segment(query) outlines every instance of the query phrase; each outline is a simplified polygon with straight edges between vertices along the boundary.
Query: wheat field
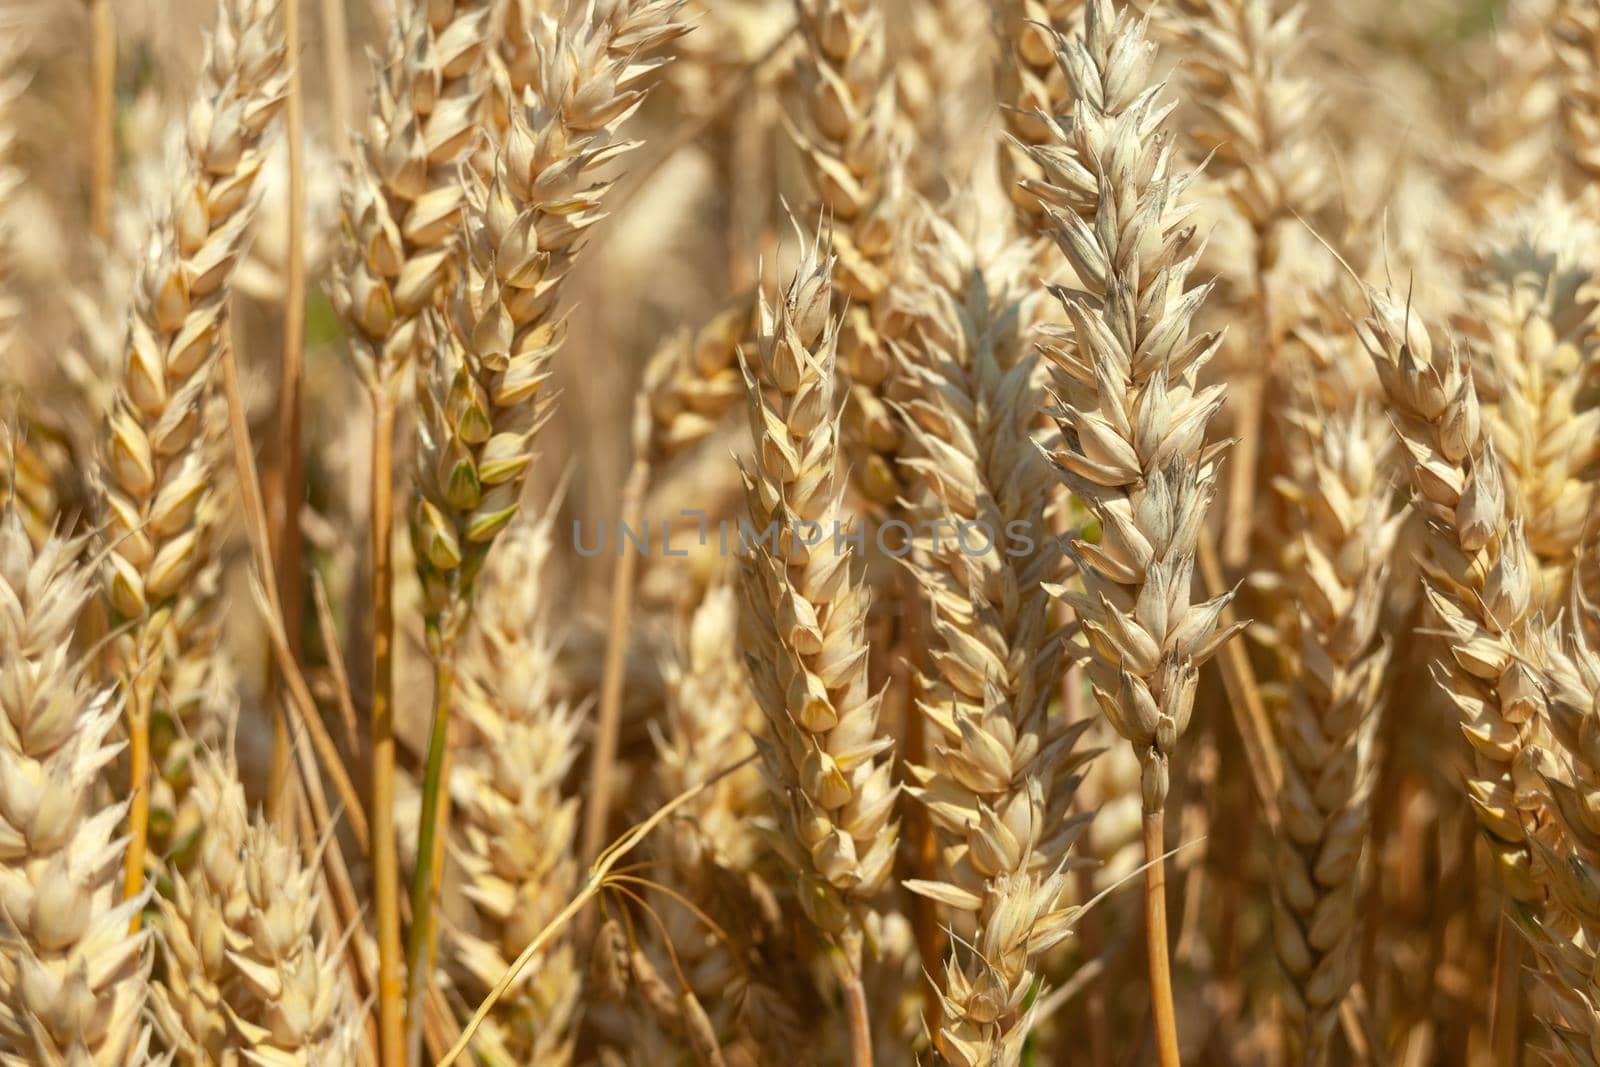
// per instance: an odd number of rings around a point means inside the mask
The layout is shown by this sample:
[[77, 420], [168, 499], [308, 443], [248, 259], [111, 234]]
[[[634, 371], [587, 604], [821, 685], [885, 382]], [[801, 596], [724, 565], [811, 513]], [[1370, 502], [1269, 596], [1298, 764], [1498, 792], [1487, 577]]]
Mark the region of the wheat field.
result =
[[0, 1066], [507, 1067], [1600, 1067], [1600, 0], [78, 0], [0, 0]]

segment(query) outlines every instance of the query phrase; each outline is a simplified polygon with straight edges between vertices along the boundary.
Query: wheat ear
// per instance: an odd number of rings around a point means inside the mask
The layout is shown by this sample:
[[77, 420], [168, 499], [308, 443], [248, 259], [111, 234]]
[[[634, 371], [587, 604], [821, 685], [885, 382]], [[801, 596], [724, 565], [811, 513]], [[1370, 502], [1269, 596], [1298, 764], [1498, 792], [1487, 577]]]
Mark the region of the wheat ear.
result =
[[[490, 990], [524, 945], [560, 910], [576, 889], [579, 875], [574, 851], [579, 803], [562, 786], [578, 756], [581, 717], [553, 693], [560, 634], [553, 609], [550, 557], [555, 505], [537, 523], [525, 518], [506, 530], [488, 570], [462, 653], [461, 683], [456, 703], [465, 727], [458, 770], [451, 783], [460, 817], [454, 848], [477, 921], [476, 931], [453, 928], [449, 938], [453, 972], [470, 1004]], [[508, 1063], [568, 1064], [572, 1058], [572, 1033], [582, 989], [571, 943], [563, 937], [498, 1003], [475, 1038], [479, 1052]]]
[[160, 940], [165, 966], [152, 988], [151, 1009], [163, 1043], [186, 1064], [353, 1065], [360, 1017], [337, 940], [314, 930], [324, 898], [318, 868], [303, 862], [297, 847], [285, 841], [261, 815], [251, 818], [232, 758], [207, 753], [196, 761], [191, 795], [208, 827], [187, 870], [169, 870], [171, 891], [158, 899]]
[[77, 562], [83, 542], [52, 537], [36, 550], [14, 505], [0, 509], [0, 782], [0, 955], [0, 1062], [55, 1067], [122, 1067], [138, 1045], [150, 958], [145, 931], [129, 932], [147, 897], [143, 891], [123, 900], [117, 872], [127, 840], [116, 835], [127, 803], [97, 804], [99, 774], [122, 746], [107, 740], [119, 717], [114, 688], [94, 689], [73, 643], [74, 626], [93, 589], [93, 575]]
[[1028, 260], [1026, 247], [1007, 249], [985, 266], [954, 225], [930, 214], [916, 257], [924, 273], [907, 288], [920, 350], [907, 363], [908, 482], [921, 488], [918, 526], [940, 532], [915, 544], [914, 569], [930, 614], [933, 675], [918, 686], [918, 708], [931, 725], [928, 766], [910, 768], [913, 795], [927, 807], [943, 844], [942, 882], [908, 881], [908, 888], [944, 903], [961, 915], [963, 946], [954, 951], [939, 985], [939, 1020], [933, 1043], [945, 1061], [959, 1067], [1018, 1063], [1033, 1016], [1024, 1005], [1035, 985], [1037, 956], [1067, 936], [1075, 914], [1060, 907], [1068, 851], [1089, 820], [1070, 805], [1084, 758], [1072, 748], [1087, 723], [1050, 722], [1047, 711], [1061, 674], [1063, 646], [1044, 585], [1060, 573], [1061, 553], [1043, 518], [1053, 472], [1027, 431], [1039, 408], [1038, 359], [1025, 335], [1016, 276]]
[[[410, 522], [436, 679], [436, 693], [419, 827], [419, 861], [413, 888], [413, 926], [408, 952], [408, 1003], [415, 1003], [428, 973], [432, 947], [431, 907], [443, 859], [441, 825], [448, 815], [449, 795], [441, 786], [448, 745], [448, 724], [455, 643], [471, 610], [474, 582], [495, 536], [516, 513], [535, 435], [549, 412], [551, 362], [566, 337], [561, 288], [588, 230], [604, 216], [603, 201], [610, 184], [596, 178], [596, 169], [633, 146], [617, 138], [617, 127], [638, 107], [661, 60], [648, 58], [685, 30], [675, 17], [682, 0], [646, 0], [605, 16], [591, 8], [573, 9], [562, 24], [551, 26], [538, 84], [519, 99], [504, 97], [509, 126], [488, 182], [468, 174], [464, 245], [452, 311], [434, 331], [440, 344], [421, 372], [418, 468]], [[603, 790], [597, 781], [595, 804], [604, 802]]]
[[845, 412], [843, 442], [857, 487], [875, 508], [892, 508], [901, 493], [894, 461], [902, 431], [886, 400], [894, 363], [885, 339], [893, 330], [888, 302], [896, 232], [901, 225], [904, 177], [904, 148], [896, 139], [893, 78], [886, 56], [884, 13], [874, 0], [798, 0], [799, 24], [807, 47], [801, 67], [805, 121], [797, 135], [822, 207], [834, 222], [835, 311], [842, 319], [837, 342], [839, 371], [846, 376], [850, 401]]
[[1098, 543], [1080, 537], [1068, 543], [1083, 579], [1083, 591], [1065, 593], [1088, 641], [1088, 671], [1095, 696], [1112, 725], [1140, 757], [1145, 818], [1147, 940], [1158, 1047], [1163, 1067], [1178, 1063], [1165, 934], [1163, 831], [1170, 761], [1192, 713], [1199, 667], [1236, 628], [1218, 624], [1231, 592], [1196, 605], [1189, 602], [1195, 554], [1217, 473], [1213, 451], [1203, 445], [1207, 425], [1222, 403], [1223, 386], [1198, 387], [1195, 377], [1220, 344], [1215, 334], [1191, 335], [1191, 321], [1211, 287], [1186, 288], [1198, 251], [1183, 195], [1194, 175], [1179, 168], [1161, 125], [1173, 106], [1160, 101], [1164, 85], [1150, 74], [1152, 51], [1143, 23], [1106, 0], [1091, 0], [1083, 35], [1059, 42], [1058, 58], [1076, 103], [1071, 118], [1049, 119], [1054, 141], [1032, 153], [1046, 176], [1030, 186], [1048, 210], [1053, 237], [1079, 276], [1080, 290], [1056, 290], [1071, 328], [1053, 327], [1044, 352], [1052, 367], [1062, 444], [1053, 457], [1068, 486], [1100, 523]]
[[833, 256], [811, 241], [788, 287], [776, 297], [759, 298], [758, 348], [744, 362], [754, 456], [742, 470], [753, 533], [742, 557], [741, 641], [769, 732], [762, 741], [763, 763], [779, 820], [778, 847], [798, 878], [800, 905], [819, 930], [837, 940], [844, 954], [855, 1064], [871, 1061], [861, 974], [865, 911], [891, 875], [899, 828], [892, 815], [898, 791], [886, 753], [893, 742], [877, 729], [882, 694], [869, 691], [865, 626], [868, 604], [861, 559], [839, 543], [845, 526], [834, 377], [839, 324], [830, 314]]
[[1580, 182], [1593, 182], [1600, 173], [1600, 11], [1585, 0], [1558, 0], [1552, 27], [1562, 72], [1560, 100], [1561, 115], [1566, 131], [1565, 150]]
[[1460, 166], [1466, 205], [1477, 220], [1487, 222], [1543, 185], [1560, 126], [1556, 52], [1551, 27], [1558, 0], [1508, 0], [1496, 25], [1492, 43], [1491, 81], [1473, 103], [1468, 119], [1473, 139]]
[[1378, 636], [1384, 588], [1402, 514], [1391, 505], [1386, 423], [1360, 407], [1325, 421], [1303, 417], [1305, 469], [1280, 487], [1293, 504], [1298, 535], [1286, 564], [1297, 609], [1279, 637], [1292, 677], [1287, 711], [1280, 721], [1279, 740], [1285, 767], [1275, 896], [1275, 946], [1288, 983], [1285, 997], [1293, 1058], [1308, 1064], [1324, 1063], [1341, 1005], [1356, 977], [1363, 924], [1360, 894], [1363, 856], [1370, 829], [1369, 801], [1376, 767], [1375, 738], [1390, 648]]
[[1024, 187], [1026, 182], [1044, 176], [1031, 154], [1052, 141], [1047, 118], [1070, 113], [1072, 105], [1070, 84], [1057, 62], [1057, 39], [1082, 31], [1084, 0], [1008, 0], [1000, 9], [998, 24], [1004, 49], [997, 71], [997, 90], [1007, 137], [1000, 159], [1004, 184], [1020, 230], [1027, 237], [1046, 230], [1049, 218], [1039, 200]]
[[196, 520], [210, 491], [209, 451], [204, 445], [216, 361], [222, 345], [228, 281], [245, 245], [254, 211], [253, 186], [263, 161], [263, 134], [280, 108], [286, 76], [277, 0], [226, 0], [210, 42], [201, 91], [189, 114], [186, 164], [170, 213], [160, 224], [152, 256], [144, 263], [134, 301], [104, 457], [104, 535], [108, 546], [106, 584], [114, 615], [134, 624], [120, 643], [132, 770], [126, 881], [129, 896], [136, 895], [143, 879], [149, 800], [149, 724], [153, 687], [160, 672], [160, 634], [170, 618], [171, 602], [196, 567], [201, 533]]
[[1595, 464], [1600, 461], [1600, 413], [1588, 397], [1596, 382], [1596, 323], [1600, 321], [1600, 304], [1591, 283], [1594, 242], [1600, 234], [1572, 203], [1551, 195], [1514, 219], [1508, 236], [1491, 241], [1462, 318], [1483, 409], [1484, 422], [1505, 475], [1508, 509], [1522, 518], [1527, 547], [1536, 565], [1535, 602], [1552, 619], [1565, 605], [1596, 500]]
[[1480, 410], [1471, 372], [1458, 348], [1437, 349], [1424, 325], [1390, 293], [1370, 290], [1370, 315], [1361, 327], [1362, 338], [1375, 360], [1394, 422], [1408, 456], [1414, 505], [1428, 524], [1428, 556], [1424, 563], [1429, 601], [1445, 627], [1450, 658], [1436, 666], [1436, 680], [1463, 714], [1462, 728], [1474, 754], [1465, 787], [1507, 893], [1520, 902], [1535, 906], [1545, 897], [1532, 866], [1528, 842], [1532, 779], [1528, 745], [1537, 711], [1536, 686], [1518, 656], [1530, 634], [1535, 564], [1527, 544], [1524, 521], [1509, 514], [1501, 463]]

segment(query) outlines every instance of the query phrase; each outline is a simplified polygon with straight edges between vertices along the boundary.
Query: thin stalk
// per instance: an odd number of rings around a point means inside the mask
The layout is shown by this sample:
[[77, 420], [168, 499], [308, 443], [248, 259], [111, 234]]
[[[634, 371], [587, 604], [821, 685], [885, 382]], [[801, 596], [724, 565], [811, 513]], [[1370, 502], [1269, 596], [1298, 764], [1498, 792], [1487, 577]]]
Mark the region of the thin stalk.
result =
[[1242, 378], [1230, 383], [1230, 388], [1239, 390], [1238, 440], [1231, 461], [1228, 520], [1223, 533], [1222, 557], [1227, 566], [1237, 569], [1243, 566], [1249, 558], [1250, 532], [1256, 525], [1250, 520], [1257, 505], [1256, 490], [1267, 387], [1278, 365], [1278, 345], [1268, 279], [1267, 246], [1268, 234], [1263, 228], [1255, 233], [1254, 303], [1266, 361]]
[[328, 82], [327, 90], [330, 111], [335, 128], [342, 128], [349, 116], [350, 88], [348, 23], [344, 0], [322, 0], [321, 6], [325, 69]]
[[862, 977], [862, 948], [858, 932], [845, 948], [841, 977], [849, 1036], [850, 1060], [851, 1067], [873, 1067], [873, 1051], [868, 1003]]
[[[299, 513], [303, 492], [302, 415], [306, 281], [304, 251], [305, 176], [304, 171], [304, 105], [300, 58], [299, 3], [293, 0], [284, 5], [284, 32], [290, 63], [285, 109], [287, 148], [288, 189], [285, 287], [277, 417], [278, 458], [268, 490], [272, 502], [274, 553], [286, 634], [295, 659], [302, 660], [304, 604], [302, 562], [303, 557]], [[290, 766], [287, 706], [276, 701], [268, 798], [269, 813], [283, 792]]]
[[370, 521], [372, 644], [371, 714], [371, 798], [372, 854], [378, 953], [378, 1005], [381, 1067], [404, 1067], [405, 1057], [401, 964], [398, 857], [394, 823], [395, 789], [395, 743], [392, 714], [394, 617], [392, 600], [393, 458], [395, 399], [392, 383], [385, 376], [376, 383], [370, 394], [373, 411], [371, 450]]
[[110, 238], [115, 176], [115, 96], [116, 62], [115, 26], [110, 0], [89, 0], [91, 22], [93, 79], [91, 153], [91, 227], [96, 238], [105, 243]]
[[[592, 754], [588, 804], [585, 813], [581, 859], [588, 863], [597, 856], [602, 846], [610, 802], [611, 782], [619, 735], [624, 666], [632, 603], [632, 593], [637, 566], [637, 553], [624, 549], [619, 526], [617, 563], [614, 569], [607, 642], [596, 735]], [[638, 527], [651, 474], [651, 465], [641, 451], [637, 451], [623, 491], [622, 524], [629, 529]]]
[[1170, 972], [1165, 891], [1164, 812], [1146, 812], [1143, 818], [1143, 844], [1147, 866], [1144, 873], [1146, 924], [1146, 941], [1152, 1016], [1160, 1067], [1181, 1067]]
[[411, 923], [406, 954], [406, 1042], [415, 1059], [420, 1053], [423, 1016], [423, 1000], [432, 966], [434, 940], [434, 901], [438, 887], [444, 835], [440, 823], [446, 793], [445, 768], [455, 667], [453, 641], [440, 639], [434, 665], [435, 684], [431, 726], [421, 793], [417, 855], [411, 888]]

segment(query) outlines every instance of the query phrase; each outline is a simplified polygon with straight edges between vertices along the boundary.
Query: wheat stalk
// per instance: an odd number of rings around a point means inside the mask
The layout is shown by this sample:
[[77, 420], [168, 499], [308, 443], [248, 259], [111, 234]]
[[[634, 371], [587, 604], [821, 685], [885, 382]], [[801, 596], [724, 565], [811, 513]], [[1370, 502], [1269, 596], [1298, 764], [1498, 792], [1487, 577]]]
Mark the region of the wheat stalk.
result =
[[1224, 386], [1197, 387], [1196, 376], [1220, 343], [1215, 334], [1190, 335], [1191, 321], [1210, 287], [1185, 288], [1198, 253], [1183, 196], [1194, 175], [1177, 167], [1161, 127], [1172, 106], [1159, 102], [1164, 85], [1152, 79], [1144, 25], [1106, 0], [1092, 0], [1082, 36], [1058, 41], [1058, 58], [1076, 100], [1072, 117], [1048, 119], [1055, 141], [1032, 154], [1046, 176], [1029, 184], [1049, 213], [1053, 237], [1079, 276], [1081, 290], [1055, 290], [1072, 327], [1052, 329], [1045, 347], [1060, 404], [1056, 416], [1063, 442], [1052, 455], [1068, 486], [1101, 524], [1098, 544], [1080, 537], [1068, 543], [1083, 579], [1083, 591], [1065, 593], [1088, 641], [1088, 670], [1095, 697], [1113, 726], [1140, 756], [1146, 845], [1147, 940], [1159, 1050], [1163, 1067], [1174, 1067], [1178, 1054], [1167, 966], [1162, 838], [1171, 759], [1192, 712], [1199, 667], [1236, 628], [1217, 624], [1231, 593], [1191, 605], [1191, 578], [1200, 532], [1216, 476], [1214, 451], [1203, 446], [1207, 424], [1222, 402]]
[[146, 932], [130, 932], [130, 924], [146, 901], [144, 892], [123, 900], [117, 872], [127, 840], [116, 836], [127, 802], [101, 803], [95, 799], [97, 778], [122, 746], [108, 740], [119, 713], [113, 689], [92, 687], [83, 657], [71, 647], [75, 625], [95, 582], [91, 571], [77, 562], [83, 543], [54, 537], [35, 550], [15, 507], [7, 503], [0, 515], [0, 781], [0, 982], [0, 1061], [49, 1067], [109, 1067], [142, 1060], [141, 1013], [149, 964]]
[[918, 708], [932, 727], [928, 765], [909, 770], [943, 840], [942, 882], [908, 881], [908, 888], [951, 906], [971, 928], [945, 968], [935, 1046], [946, 1061], [959, 1067], [1018, 1063], [1032, 1018], [1023, 1005], [1036, 984], [1036, 957], [1067, 936], [1074, 914], [1058, 907], [1068, 851], [1089, 819], [1071, 810], [1082, 758], [1071, 750], [1085, 723], [1050, 722], [1047, 712], [1061, 672], [1063, 647], [1043, 584], [1060, 573], [1060, 552], [1043, 518], [1052, 472], [1027, 432], [1039, 404], [1036, 355], [1030, 351], [1015, 277], [1028, 260], [1028, 247], [1007, 248], [984, 267], [953, 224], [930, 215], [916, 257], [924, 274], [907, 288], [921, 349], [904, 368], [913, 398], [905, 407], [911, 453], [900, 461], [928, 501], [915, 511], [919, 528], [940, 531], [916, 542], [915, 570], [931, 615], [933, 675], [919, 686]]
[[769, 731], [762, 741], [763, 762], [780, 825], [777, 842], [785, 861], [799, 878], [799, 904], [819, 930], [837, 940], [845, 954], [854, 1064], [870, 1062], [870, 1041], [860, 980], [864, 918], [870, 901], [889, 881], [899, 830], [892, 811], [898, 791], [886, 753], [893, 741], [877, 731], [881, 695], [868, 688], [865, 628], [868, 601], [859, 558], [836, 542], [845, 525], [839, 462], [839, 418], [834, 381], [840, 323], [829, 315], [834, 258], [815, 241], [807, 244], [790, 283], [777, 297], [760, 296], [758, 351], [746, 354], [745, 373], [754, 456], [742, 469], [751, 524], [756, 534], [742, 556], [741, 642]]
[[1402, 514], [1395, 511], [1387, 471], [1387, 426], [1368, 411], [1360, 408], [1326, 420], [1305, 416], [1302, 471], [1279, 486], [1295, 506], [1298, 535], [1285, 566], [1296, 606], [1278, 638], [1290, 664], [1292, 687], [1278, 734], [1286, 765], [1274, 903], [1276, 947], [1290, 985], [1285, 998], [1294, 1058], [1301, 1063], [1324, 1063], [1341, 1006], [1356, 977], [1363, 924], [1361, 894], [1363, 855], [1370, 829], [1370, 801], [1376, 765], [1376, 733], [1390, 648], [1378, 638], [1384, 589]]
[[198, 564], [201, 531], [196, 520], [210, 491], [206, 412], [214, 390], [213, 371], [222, 345], [228, 281], [243, 249], [254, 208], [252, 188], [262, 163], [263, 136], [283, 100], [286, 61], [274, 0], [230, 0], [220, 9], [198, 98], [189, 111], [186, 169], [137, 286], [103, 462], [107, 590], [114, 615], [135, 624], [120, 644], [132, 767], [126, 881], [129, 897], [142, 885], [149, 798], [148, 769], [151, 692], [161, 664], [160, 635], [170, 616], [170, 603]]

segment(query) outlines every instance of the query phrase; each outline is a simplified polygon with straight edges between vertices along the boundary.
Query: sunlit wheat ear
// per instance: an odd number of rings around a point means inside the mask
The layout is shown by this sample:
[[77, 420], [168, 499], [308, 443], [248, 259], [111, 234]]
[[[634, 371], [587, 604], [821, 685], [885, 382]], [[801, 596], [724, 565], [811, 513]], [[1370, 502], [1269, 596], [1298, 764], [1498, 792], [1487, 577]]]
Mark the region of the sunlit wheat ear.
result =
[[1457, 347], [1436, 348], [1425, 326], [1394, 294], [1371, 290], [1370, 316], [1362, 326], [1362, 336], [1374, 360], [1409, 464], [1414, 506], [1427, 523], [1428, 552], [1423, 564], [1429, 601], [1445, 629], [1451, 658], [1436, 665], [1436, 680], [1462, 713], [1462, 728], [1474, 754], [1465, 786], [1506, 890], [1518, 901], [1535, 904], [1543, 899], [1527, 844], [1535, 782], [1529, 743], [1538, 704], [1536, 687], [1517, 655], [1530, 634], [1535, 563], [1527, 544], [1525, 521], [1509, 512], [1502, 465], [1481, 412], [1471, 373]]
[[740, 345], [748, 341], [753, 321], [754, 300], [746, 294], [692, 332], [679, 332], [661, 345], [646, 364], [641, 391], [646, 401], [649, 418], [643, 452], [652, 464], [667, 461], [706, 439], [722, 422], [724, 416], [745, 396], [737, 356]]
[[888, 295], [893, 278], [896, 235], [902, 225], [905, 146], [896, 140], [893, 79], [886, 51], [884, 12], [874, 0], [806, 0], [799, 4], [799, 25], [807, 47], [801, 65], [801, 119], [797, 134], [822, 209], [832, 220], [836, 258], [833, 313], [841, 318], [836, 341], [838, 368], [848, 385], [842, 442], [856, 486], [875, 509], [892, 507], [901, 492], [894, 460], [902, 432], [887, 403], [894, 366], [887, 342], [895, 331]]
[[211, 41], [201, 92], [189, 111], [186, 166], [169, 213], [160, 223], [138, 283], [104, 461], [108, 591], [118, 617], [144, 620], [180, 589], [197, 562], [195, 517], [209, 489], [208, 450], [201, 445], [225, 311], [228, 280], [243, 250], [254, 208], [253, 186], [263, 160], [263, 137], [280, 107], [286, 75], [276, 4], [270, 0], [231, 0], [223, 5]]
[[[452, 829], [453, 853], [462, 868], [464, 891], [475, 912], [476, 927], [449, 926], [443, 951], [446, 967], [471, 1005], [493, 986], [515, 956], [571, 898], [580, 875], [572, 846], [577, 826], [577, 798], [562, 787], [579, 753], [580, 715], [552, 691], [561, 636], [549, 566], [555, 505], [537, 522], [525, 517], [508, 528], [486, 573], [461, 659], [461, 684], [456, 706], [466, 728], [451, 787], [456, 796], [457, 826]], [[482, 1054], [508, 1057], [508, 1062], [560, 1065], [570, 1063], [582, 984], [571, 943], [562, 938], [498, 1005], [481, 1030], [475, 1046]]]
[[1549, 728], [1539, 760], [1544, 793], [1553, 822], [1531, 841], [1543, 869], [1548, 870], [1552, 906], [1543, 918], [1528, 915], [1524, 924], [1537, 957], [1529, 1003], [1545, 1030], [1544, 1041], [1552, 1062], [1576, 1067], [1592, 1056], [1600, 1022], [1596, 947], [1588, 934], [1600, 921], [1600, 906], [1592, 889], [1600, 875], [1600, 806], [1600, 754], [1594, 743], [1600, 727], [1600, 656], [1584, 632], [1596, 623], [1594, 606], [1574, 596], [1570, 623], [1546, 629], [1529, 660], [1543, 690], [1545, 719]]
[[373, 86], [365, 131], [357, 132], [358, 158], [346, 168], [343, 197], [344, 239], [334, 273], [333, 298], [348, 330], [359, 369], [370, 382], [389, 381], [415, 350], [420, 315], [435, 303], [459, 243], [464, 192], [458, 166], [479, 144], [489, 108], [492, 3], [482, 0], [446, 0], [425, 5], [401, 4], [389, 32], [384, 57]]
[[122, 1065], [138, 1041], [150, 958], [147, 932], [130, 933], [130, 921], [146, 903], [145, 895], [123, 901], [121, 869], [126, 840], [118, 834], [126, 803], [99, 804], [99, 776], [123, 746], [109, 739], [120, 712], [112, 690], [93, 688], [73, 642], [74, 625], [93, 588], [93, 575], [78, 562], [83, 543], [53, 537], [35, 550], [14, 505], [0, 509], [0, 784], [0, 982], [0, 1060], [53, 1067]]
[[1069, 851], [1088, 820], [1070, 807], [1086, 756], [1072, 750], [1085, 725], [1051, 721], [1048, 711], [1063, 665], [1063, 646], [1043, 584], [1059, 575], [1061, 555], [1044, 517], [1053, 472], [1028, 432], [1040, 404], [1037, 355], [1023, 331], [1017, 274], [1028, 261], [1029, 247], [1004, 248], [983, 265], [955, 225], [929, 212], [916, 252], [923, 271], [907, 291], [919, 349], [906, 360], [909, 400], [904, 409], [912, 455], [901, 459], [907, 482], [925, 490], [915, 515], [919, 531], [940, 531], [917, 538], [913, 568], [929, 610], [933, 674], [918, 685], [918, 711], [929, 719], [928, 765], [910, 768], [913, 795], [926, 806], [943, 845], [938, 882], [908, 881], [909, 888], [952, 907], [960, 940], [938, 982], [941, 1011], [934, 1045], [948, 1063], [963, 1065], [1017, 1062], [1030, 1021], [1023, 1004], [1035, 985], [1037, 953], [1045, 943], [1065, 936], [1065, 912], [1057, 912]]
[[1593, 529], [1600, 442], [1600, 414], [1589, 396], [1596, 382], [1595, 357], [1600, 344], [1594, 333], [1600, 310], [1591, 280], [1600, 230], [1572, 203], [1551, 194], [1502, 225], [1503, 233], [1492, 235], [1460, 319], [1482, 403], [1485, 426], [1505, 474], [1508, 509], [1523, 518], [1527, 545], [1537, 566], [1533, 601], [1552, 619], [1566, 606], [1577, 559]]
[[183, 871], [169, 870], [170, 891], [159, 898], [159, 939], [164, 966], [152, 986], [151, 1009], [162, 1044], [184, 1063], [351, 1064], [360, 1018], [344, 965], [341, 941], [315, 929], [322, 893], [319, 869], [305, 864], [297, 846], [286, 843], [260, 815], [251, 818], [233, 759], [208, 752], [196, 759], [191, 797], [206, 827], [192, 863]]
[[890, 879], [898, 831], [892, 812], [898, 791], [887, 754], [893, 742], [878, 731], [881, 696], [868, 688], [865, 626], [868, 602], [860, 561], [848, 545], [834, 542], [834, 532], [848, 533], [839, 450], [838, 400], [833, 379], [839, 323], [830, 314], [833, 256], [815, 241], [808, 243], [790, 283], [780, 294], [760, 296], [757, 349], [743, 354], [754, 455], [742, 468], [752, 536], [743, 548], [741, 642], [768, 728], [763, 743], [764, 764], [780, 824], [778, 845], [800, 882], [800, 903], [817, 927], [830, 935], [859, 938], [864, 912]]
[[1059, 42], [1058, 58], [1076, 100], [1072, 117], [1050, 123], [1054, 140], [1033, 152], [1046, 177], [1029, 185], [1049, 212], [1053, 237], [1079, 276], [1082, 289], [1056, 291], [1072, 327], [1050, 329], [1043, 351], [1051, 367], [1062, 444], [1052, 456], [1067, 486], [1100, 521], [1100, 540], [1077, 539], [1068, 545], [1083, 575], [1083, 589], [1063, 593], [1082, 621], [1096, 698], [1118, 732], [1135, 747], [1144, 768], [1145, 810], [1162, 811], [1168, 789], [1168, 763], [1189, 721], [1200, 666], [1229, 634], [1217, 621], [1231, 594], [1191, 605], [1190, 589], [1197, 543], [1216, 477], [1215, 449], [1204, 446], [1207, 425], [1223, 401], [1224, 385], [1197, 386], [1197, 375], [1217, 348], [1217, 336], [1191, 333], [1191, 321], [1211, 288], [1186, 286], [1199, 249], [1182, 195], [1194, 176], [1180, 169], [1161, 127], [1172, 105], [1161, 104], [1162, 83], [1151, 83], [1151, 52], [1140, 23], [1099, 0], [1089, 5], [1086, 34]]
[[1263, 241], [1257, 253], [1264, 266], [1271, 266], [1278, 252], [1274, 225], [1297, 214], [1309, 215], [1329, 193], [1331, 184], [1315, 134], [1320, 97], [1313, 83], [1303, 75], [1305, 9], [1266, 0], [1198, 0], [1180, 26], [1188, 43], [1189, 73], [1195, 84], [1194, 97], [1203, 109], [1203, 120], [1193, 133], [1200, 150], [1212, 154], [1208, 172], [1226, 182], [1227, 193]]
[[1286, 576], [1296, 607], [1278, 637], [1292, 678], [1286, 714], [1279, 722], [1285, 769], [1275, 893], [1275, 945], [1289, 985], [1285, 1002], [1299, 1058], [1317, 1063], [1332, 1039], [1340, 1007], [1357, 974], [1364, 913], [1360, 901], [1377, 753], [1375, 747], [1389, 648], [1379, 635], [1385, 588], [1402, 513], [1394, 505], [1386, 422], [1361, 408], [1325, 421], [1306, 414], [1296, 437], [1299, 472], [1279, 487], [1293, 505], [1296, 540], [1286, 553]]

